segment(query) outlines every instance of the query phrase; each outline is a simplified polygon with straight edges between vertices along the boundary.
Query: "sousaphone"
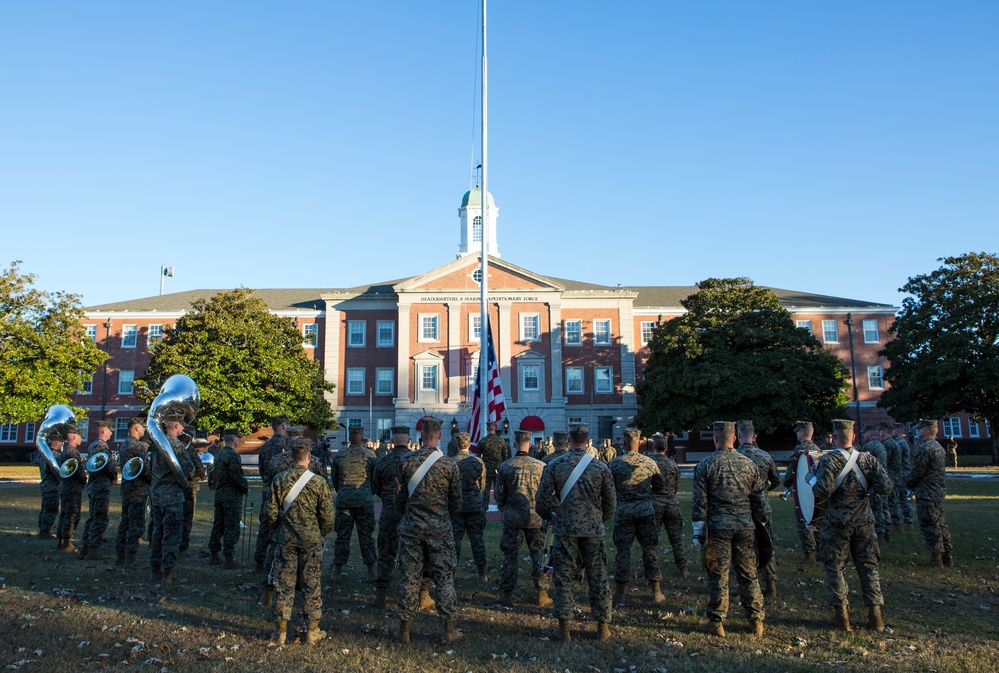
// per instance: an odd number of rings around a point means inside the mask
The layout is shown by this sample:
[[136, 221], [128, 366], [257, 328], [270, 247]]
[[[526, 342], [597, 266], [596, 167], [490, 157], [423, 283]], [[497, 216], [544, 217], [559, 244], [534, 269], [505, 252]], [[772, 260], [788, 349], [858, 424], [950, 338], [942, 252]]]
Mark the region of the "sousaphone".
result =
[[[37, 447], [51, 469], [57, 473], [62, 474], [62, 469], [49, 445], [50, 438], [54, 433], [61, 432], [66, 423], [75, 423], [75, 416], [70, 408], [65, 405], [53, 405], [48, 410], [39, 427], [35, 442]], [[77, 466], [73, 466], [74, 473]]]
[[86, 470], [90, 473], [97, 473], [104, 469], [110, 461], [110, 455], [102, 450], [89, 456], [85, 464]]
[[156, 447], [179, 483], [186, 488], [188, 480], [161, 425], [167, 421], [177, 421], [189, 426], [196, 416], [200, 406], [200, 393], [197, 385], [188, 375], [176, 374], [166, 380], [150, 407], [147, 419], [147, 429]]

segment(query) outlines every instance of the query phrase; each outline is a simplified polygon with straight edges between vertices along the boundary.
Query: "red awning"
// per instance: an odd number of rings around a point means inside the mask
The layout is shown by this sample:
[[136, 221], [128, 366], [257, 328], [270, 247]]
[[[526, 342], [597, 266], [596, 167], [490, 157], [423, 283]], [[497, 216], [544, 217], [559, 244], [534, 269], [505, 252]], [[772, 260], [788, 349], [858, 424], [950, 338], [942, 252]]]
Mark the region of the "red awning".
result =
[[532, 415], [524, 418], [520, 423], [519, 429], [535, 432], [540, 432], [545, 430], [545, 425], [542, 419], [537, 416]]

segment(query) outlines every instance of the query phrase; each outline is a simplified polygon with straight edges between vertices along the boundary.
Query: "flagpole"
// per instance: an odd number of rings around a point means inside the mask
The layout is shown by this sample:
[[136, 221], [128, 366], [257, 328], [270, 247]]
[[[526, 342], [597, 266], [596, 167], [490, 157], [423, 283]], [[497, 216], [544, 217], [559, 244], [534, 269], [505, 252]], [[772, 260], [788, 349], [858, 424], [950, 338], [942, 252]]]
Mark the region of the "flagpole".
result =
[[481, 125], [481, 162], [482, 168], [481, 193], [481, 209], [482, 215], [481, 238], [480, 322], [480, 363], [479, 368], [480, 412], [480, 433], [484, 435], [488, 418], [487, 387], [488, 365], [487, 356], [489, 332], [488, 313], [488, 274], [487, 241], [489, 237], [487, 231], [488, 225], [488, 156], [487, 69], [486, 0], [482, 0], [482, 24]]

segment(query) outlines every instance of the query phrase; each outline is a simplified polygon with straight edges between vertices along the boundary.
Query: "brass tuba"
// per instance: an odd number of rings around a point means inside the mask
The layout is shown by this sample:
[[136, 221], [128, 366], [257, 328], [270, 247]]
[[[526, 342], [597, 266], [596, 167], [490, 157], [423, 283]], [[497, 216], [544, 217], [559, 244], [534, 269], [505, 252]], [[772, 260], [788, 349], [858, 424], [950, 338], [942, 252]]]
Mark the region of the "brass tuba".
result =
[[75, 423], [75, 416], [69, 407], [65, 405], [54, 405], [49, 408], [40, 426], [36, 436], [36, 446], [52, 470], [56, 473], [60, 473], [60, 466], [49, 445], [49, 440], [52, 434], [61, 430], [66, 423]]
[[126, 481], [132, 481], [142, 474], [145, 466], [145, 461], [143, 457], [139, 456], [135, 456], [126, 461], [122, 468], [122, 478]]
[[186, 488], [188, 481], [162, 427], [164, 421], [178, 421], [188, 425], [193, 421], [200, 407], [200, 393], [196, 383], [188, 375], [176, 374], [167, 379], [161, 387], [159, 393], [150, 406], [147, 419], [147, 429], [154, 443], [179, 483]]

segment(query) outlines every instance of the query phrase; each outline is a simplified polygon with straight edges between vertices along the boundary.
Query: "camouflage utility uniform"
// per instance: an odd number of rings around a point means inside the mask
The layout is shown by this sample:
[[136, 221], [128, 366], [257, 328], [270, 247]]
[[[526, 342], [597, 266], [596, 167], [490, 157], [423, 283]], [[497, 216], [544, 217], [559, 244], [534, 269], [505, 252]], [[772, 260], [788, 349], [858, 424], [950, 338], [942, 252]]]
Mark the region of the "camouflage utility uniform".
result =
[[541, 532], [542, 520], [536, 512], [536, 496], [545, 466], [543, 462], [530, 457], [527, 453], [518, 453], [498, 466], [495, 484], [497, 505], [502, 514], [503, 531], [500, 541], [500, 550], [503, 555], [500, 584], [500, 590], [508, 596], [514, 589], [517, 583], [519, 554], [522, 542], [526, 542], [531, 560], [531, 574], [535, 588], [547, 591], [549, 578], [540, 574], [539, 568], [544, 545], [544, 537]]
[[453, 458], [457, 465], [461, 479], [461, 511], [451, 520], [455, 542], [456, 564], [460, 561], [462, 541], [467, 532], [474, 561], [477, 567], [482, 568], [488, 564], [484, 539], [486, 520], [482, 504], [486, 478], [486, 468], [482, 461], [467, 451], [467, 446], [462, 448], [459, 443], [459, 449]]
[[271, 482], [275, 474], [269, 469], [272, 459], [283, 452], [288, 448], [288, 437], [275, 434], [261, 446], [258, 456], [259, 474], [262, 482], [261, 497], [261, 504], [259, 518], [259, 525], [254, 556], [254, 560], [259, 567], [264, 567], [267, 557], [268, 548], [271, 542], [272, 530], [266, 522], [265, 512], [270, 491]]
[[[803, 455], [820, 451], [819, 447], [811, 440], [807, 440], [797, 445], [791, 455], [786, 466], [782, 485], [786, 488], [797, 489], [797, 470], [799, 458]], [[813, 528], [804, 522], [796, 512], [794, 519], [797, 533], [801, 543], [803, 554], [807, 557], [814, 557], [817, 551], [817, 547]]]
[[350, 536], [356, 524], [357, 537], [364, 564], [370, 567], [376, 562], [377, 556], [374, 538], [375, 521], [371, 483], [372, 475], [377, 459], [372, 450], [360, 445], [351, 445], [341, 450], [333, 458], [331, 470], [331, 481], [336, 493], [336, 513], [334, 527], [336, 535], [334, 547], [334, 566], [346, 565], [350, 551]]
[[68, 540], [72, 538], [80, 522], [81, 516], [83, 488], [87, 482], [87, 472], [78, 449], [66, 445], [58, 459], [60, 466], [71, 458], [78, 460], [78, 466], [75, 472], [71, 477], [61, 480], [59, 486], [60, 508], [58, 523], [58, 537]]
[[[107, 464], [100, 470], [90, 474], [87, 486], [89, 515], [84, 527], [83, 544], [87, 547], [99, 547], [104, 534], [110, 523], [109, 516], [111, 489], [112, 484], [118, 483], [118, 467], [116, 459], [106, 442], [98, 439], [88, 447], [89, 457], [99, 453], [107, 454]], [[81, 470], [86, 468], [81, 465]]]
[[921, 533], [928, 548], [934, 556], [934, 562], [939, 555], [944, 564], [950, 564], [952, 555], [951, 537], [944, 511], [944, 503], [946, 495], [945, 450], [935, 439], [919, 442], [913, 454], [912, 470], [909, 476], [908, 487], [915, 493], [917, 516]]
[[[39, 454], [39, 462], [41, 502], [41, 508], [38, 522], [39, 536], [51, 539], [51, 528], [55, 523], [59, 514], [60, 504], [59, 492], [61, 479], [57, 470], [51, 467], [45, 457]], [[60, 452], [53, 452], [57, 464], [60, 459]]]
[[487, 510], [490, 503], [490, 495], [494, 487], [498, 466], [510, 457], [509, 448], [505, 440], [497, 435], [491, 434], [479, 440], [477, 447], [478, 456], [486, 466], [486, 483], [483, 493], [483, 510]]
[[[874, 520], [875, 531], [879, 539], [885, 539], [886, 527], [890, 522], [890, 511], [887, 504], [892, 494], [884, 496], [871, 489], [869, 496], [871, 508]], [[862, 451], [875, 457], [887, 473], [887, 452], [885, 444], [877, 439], [873, 439], [863, 444]]]
[[240, 536], [240, 525], [243, 497], [249, 493], [248, 481], [243, 471], [240, 457], [232, 447], [225, 447], [217, 454], [210, 484], [215, 491], [213, 525], [208, 546], [210, 553], [217, 554], [220, 550], [225, 557], [232, 557]]
[[[274, 456], [270, 461], [267, 472], [274, 477], [296, 466], [295, 460], [291, 450], [287, 450]], [[274, 539], [273, 531], [265, 555], [264, 566], [268, 574], [271, 572], [276, 557], [277, 545]], [[322, 476], [323, 468], [320, 458], [310, 454], [308, 470], [314, 474]], [[269, 579], [265, 578], [264, 584], [269, 584]], [[262, 496], [266, 499], [269, 493]]]
[[675, 461], [665, 453], [657, 452], [651, 457], [656, 463], [664, 480], [665, 488], [664, 492], [660, 494], [654, 494], [657, 532], [660, 523], [664, 526], [671, 546], [675, 564], [681, 575], [686, 575], [688, 571], [688, 562], [686, 558], [683, 536], [683, 519], [677, 494], [680, 472], [679, 468]]
[[147, 447], [140, 441], [130, 436], [120, 450], [121, 463], [123, 467], [131, 458], [140, 457], [143, 461], [143, 468], [139, 476], [131, 480], [123, 480], [121, 484], [121, 517], [117, 530], [116, 553], [136, 554], [138, 550], [139, 540], [145, 531], [146, 523], [146, 508], [151, 480], [151, 467]]
[[884, 444], [886, 451], [886, 468], [893, 485], [897, 485], [898, 488], [886, 496], [891, 520], [890, 524], [901, 525], [904, 519], [901, 502], [905, 494], [898, 491], [904, 491], [903, 485], [905, 481], [903, 477], [903, 455], [901, 446], [897, 441]]
[[402, 518], [396, 506], [400, 489], [398, 477], [399, 464], [410, 452], [407, 445], [394, 446], [392, 450], [377, 461], [372, 474], [372, 492], [381, 499], [381, 509], [378, 530], [377, 547], [377, 573], [374, 585], [381, 590], [387, 589], [390, 583], [399, 543], [399, 524]]
[[915, 449], [910, 447], [909, 442], [901, 435], [894, 439], [899, 448], [901, 459], [900, 481], [895, 483], [897, 484], [894, 495], [898, 502], [898, 506], [902, 516], [902, 520], [897, 523], [908, 524], [913, 524], [913, 516], [911, 502], [906, 493], [907, 489], [903, 485], [907, 483], [913, 468]]
[[199, 482], [207, 478], [207, 469], [201, 460], [198, 450], [192, 446], [188, 446], [186, 452], [195, 469], [195, 478], [190, 480], [184, 494], [184, 523], [180, 551], [186, 551], [190, 545], [190, 537], [196, 510], [197, 495], [199, 490]]
[[659, 582], [661, 578], [658, 550], [658, 525], [656, 517], [655, 498], [666, 496], [666, 485], [657, 463], [652, 459], [637, 452], [628, 451], [610, 461], [609, 467], [614, 481], [617, 504], [614, 520], [613, 538], [616, 549], [615, 585], [617, 593], [623, 597], [624, 587], [628, 584], [631, 574], [631, 547], [636, 538], [641, 548], [644, 578], [650, 582]]
[[[765, 526], [773, 542], [776, 542], [773, 527], [773, 514], [768, 491], [781, 486], [781, 481], [776, 464], [771, 454], [751, 444], [742, 444], [736, 451], [751, 460], [758, 469], [764, 488], [764, 500]], [[769, 595], [773, 595], [776, 590], [775, 584], [778, 578], [776, 570], [776, 555], [774, 554], [767, 565], [760, 574]]]
[[322, 614], [321, 575], [324, 539], [333, 528], [332, 495], [327, 481], [315, 473], [285, 513], [283, 506], [284, 500], [307, 468], [297, 465], [274, 476], [270, 486], [264, 517], [270, 530], [274, 531], [274, 539], [277, 549], [272, 573], [275, 585], [274, 618], [280, 622], [288, 622], [294, 606], [296, 583], [303, 593], [302, 609], [307, 622], [318, 622]]
[[[152, 513], [153, 527], [152, 537], [150, 541], [150, 563], [153, 568], [162, 567], [163, 571], [175, 567], [183, 534], [185, 489], [175, 476], [166, 459], [159, 451], [150, 451], [152, 467], [152, 495], [153, 509]], [[174, 436], [166, 435], [185, 478], [189, 480], [195, 475], [195, 468], [183, 446]]]

